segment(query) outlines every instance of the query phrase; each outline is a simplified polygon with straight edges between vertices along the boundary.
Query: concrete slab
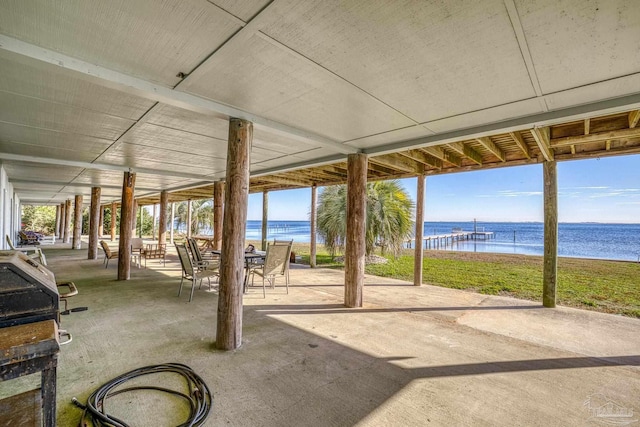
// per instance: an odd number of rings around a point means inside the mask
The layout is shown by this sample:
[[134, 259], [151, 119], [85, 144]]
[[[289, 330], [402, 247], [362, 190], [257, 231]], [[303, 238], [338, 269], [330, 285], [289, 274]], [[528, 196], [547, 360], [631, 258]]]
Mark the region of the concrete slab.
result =
[[[176, 296], [180, 280], [179, 265], [174, 255], [165, 268], [151, 261], [146, 269], [133, 269], [130, 282], [117, 282], [115, 262], [105, 270], [100, 261], [87, 261], [85, 251], [46, 249], [49, 262], [59, 281], [74, 280], [81, 293], [70, 301], [70, 307], [87, 306], [90, 310], [63, 316], [61, 326], [73, 333], [74, 341], [61, 349], [58, 391], [59, 426], [77, 425], [81, 412], [70, 404], [72, 396], [83, 400], [101, 384], [128, 370], [152, 364], [178, 362], [187, 364], [200, 374], [214, 393], [214, 407], [206, 426], [382, 426], [394, 425], [553, 426], [582, 425], [610, 421], [637, 422], [640, 405], [640, 320], [566, 308], [546, 309], [532, 302], [428, 286], [415, 287], [406, 282], [367, 276], [363, 308], [349, 309], [343, 306], [343, 274], [336, 270], [293, 268], [289, 295], [282, 286], [268, 291], [265, 299], [260, 288], [252, 289], [244, 298], [243, 346], [236, 351], [221, 352], [214, 349], [217, 293], [197, 289], [191, 304], [187, 294]], [[135, 425], [174, 425], [186, 418], [186, 407], [170, 397], [130, 392], [109, 402], [108, 410]], [[29, 377], [0, 384], [0, 397], [40, 381]], [[176, 378], [150, 378], [158, 385], [173, 384]], [[612, 408], [620, 408], [622, 416], [614, 416]]]

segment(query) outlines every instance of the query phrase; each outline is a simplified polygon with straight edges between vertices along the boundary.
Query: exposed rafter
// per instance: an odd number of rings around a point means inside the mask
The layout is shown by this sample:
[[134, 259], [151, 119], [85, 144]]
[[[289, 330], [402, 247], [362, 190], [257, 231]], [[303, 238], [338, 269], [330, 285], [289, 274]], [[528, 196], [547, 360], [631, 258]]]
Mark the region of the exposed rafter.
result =
[[505, 163], [506, 159], [504, 152], [488, 137], [480, 137], [475, 139], [499, 159]]
[[568, 136], [570, 137], [556, 138], [551, 141], [551, 148], [559, 147], [597, 142], [602, 142], [608, 140], [638, 137], [640, 136], [640, 128], [631, 128], [627, 129], [595, 133], [588, 135]]
[[635, 128], [637, 125], [640, 119], [640, 110], [634, 110], [629, 113], [629, 128]]
[[527, 145], [524, 141], [520, 132], [514, 131], [516, 132], [510, 132], [509, 134], [513, 140], [523, 153], [527, 159], [531, 159], [530, 151]]
[[550, 145], [550, 127], [544, 127], [540, 128], [536, 127], [531, 130], [531, 132], [543, 156], [546, 161], [554, 161], [554, 154]]
[[443, 148], [436, 146], [431, 147], [425, 147], [421, 149], [431, 155], [443, 161], [451, 164], [458, 167], [462, 165], [462, 161], [460, 157], [455, 155], [454, 154], [444, 150]]
[[438, 169], [442, 169], [442, 160], [439, 159], [426, 153], [421, 150], [409, 150], [405, 152], [399, 153], [402, 155], [415, 161], [420, 163], [420, 165], [427, 165]]
[[463, 156], [467, 157], [479, 165], [483, 163], [481, 154], [472, 148], [465, 144], [461, 142], [453, 142], [446, 145], [459, 154]]
[[387, 155], [383, 156], [369, 157], [370, 162], [384, 166], [390, 167], [392, 169], [397, 169], [404, 172], [413, 173], [418, 173], [418, 168], [415, 161], [409, 160], [408, 158], [396, 155]]
[[590, 118], [588, 118], [584, 120], [584, 134], [587, 135], [590, 133]]

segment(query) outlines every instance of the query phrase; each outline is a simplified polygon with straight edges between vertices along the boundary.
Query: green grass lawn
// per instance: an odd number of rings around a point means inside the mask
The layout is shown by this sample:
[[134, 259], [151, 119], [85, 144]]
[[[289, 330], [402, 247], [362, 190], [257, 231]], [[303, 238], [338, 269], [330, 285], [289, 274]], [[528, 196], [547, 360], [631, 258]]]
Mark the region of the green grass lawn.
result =
[[[433, 285], [477, 292], [490, 295], [502, 295], [537, 301], [542, 301], [542, 257], [534, 256], [438, 251], [425, 251], [423, 274], [423, 283]], [[640, 263], [568, 258], [560, 258], [558, 265], [558, 285], [557, 302], [561, 305], [594, 310], [640, 318]], [[375, 275], [413, 281], [413, 261], [412, 251], [408, 250], [396, 259], [390, 256], [387, 264], [366, 265], [366, 273]], [[337, 268], [342, 268], [341, 264], [333, 263], [331, 257], [319, 248], [317, 259], [318, 265]], [[308, 246], [306, 252], [301, 246], [298, 253], [303, 255], [303, 262], [308, 263]]]

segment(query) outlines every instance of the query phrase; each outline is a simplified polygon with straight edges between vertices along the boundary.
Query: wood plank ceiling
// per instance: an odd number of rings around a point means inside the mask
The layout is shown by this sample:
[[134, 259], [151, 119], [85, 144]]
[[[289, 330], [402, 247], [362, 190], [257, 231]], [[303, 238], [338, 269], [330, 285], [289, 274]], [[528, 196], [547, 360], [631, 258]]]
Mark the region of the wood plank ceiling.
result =
[[58, 204], [80, 193], [87, 201], [92, 186], [101, 186], [103, 203], [120, 200], [123, 171], [137, 172], [136, 196], [141, 204], [156, 203], [164, 189], [173, 201], [211, 197], [213, 183], [225, 177], [229, 117], [240, 117], [255, 123], [251, 156], [251, 192], [338, 184], [346, 181], [346, 158], [349, 153], [367, 153], [369, 180], [437, 174], [639, 152], [638, 120], [640, 108], [640, 11], [636, 0], [424, 0], [399, 3], [383, 0], [333, 0], [317, 2], [294, 0], [182, 0], [107, 2], [100, 0], [4, 0], [0, 4], [0, 162], [22, 203]]

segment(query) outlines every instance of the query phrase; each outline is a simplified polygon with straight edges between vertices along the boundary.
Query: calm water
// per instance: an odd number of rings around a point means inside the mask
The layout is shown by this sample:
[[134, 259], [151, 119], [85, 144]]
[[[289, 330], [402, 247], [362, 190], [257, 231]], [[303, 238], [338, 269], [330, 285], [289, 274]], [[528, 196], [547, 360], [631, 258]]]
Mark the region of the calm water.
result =
[[[640, 224], [560, 223], [559, 228], [559, 256], [637, 261], [640, 259]], [[448, 250], [543, 255], [543, 223], [477, 222], [479, 231], [483, 226], [485, 232], [495, 232], [495, 238], [487, 241], [468, 241], [460, 242], [446, 248]], [[310, 225], [308, 221], [268, 221], [268, 239], [292, 239], [296, 242], [310, 242]], [[461, 228], [466, 231], [473, 231], [475, 225], [471, 222], [426, 222], [424, 228], [424, 236], [452, 233], [452, 228]], [[248, 221], [246, 235], [247, 240], [261, 240], [261, 221]]]

